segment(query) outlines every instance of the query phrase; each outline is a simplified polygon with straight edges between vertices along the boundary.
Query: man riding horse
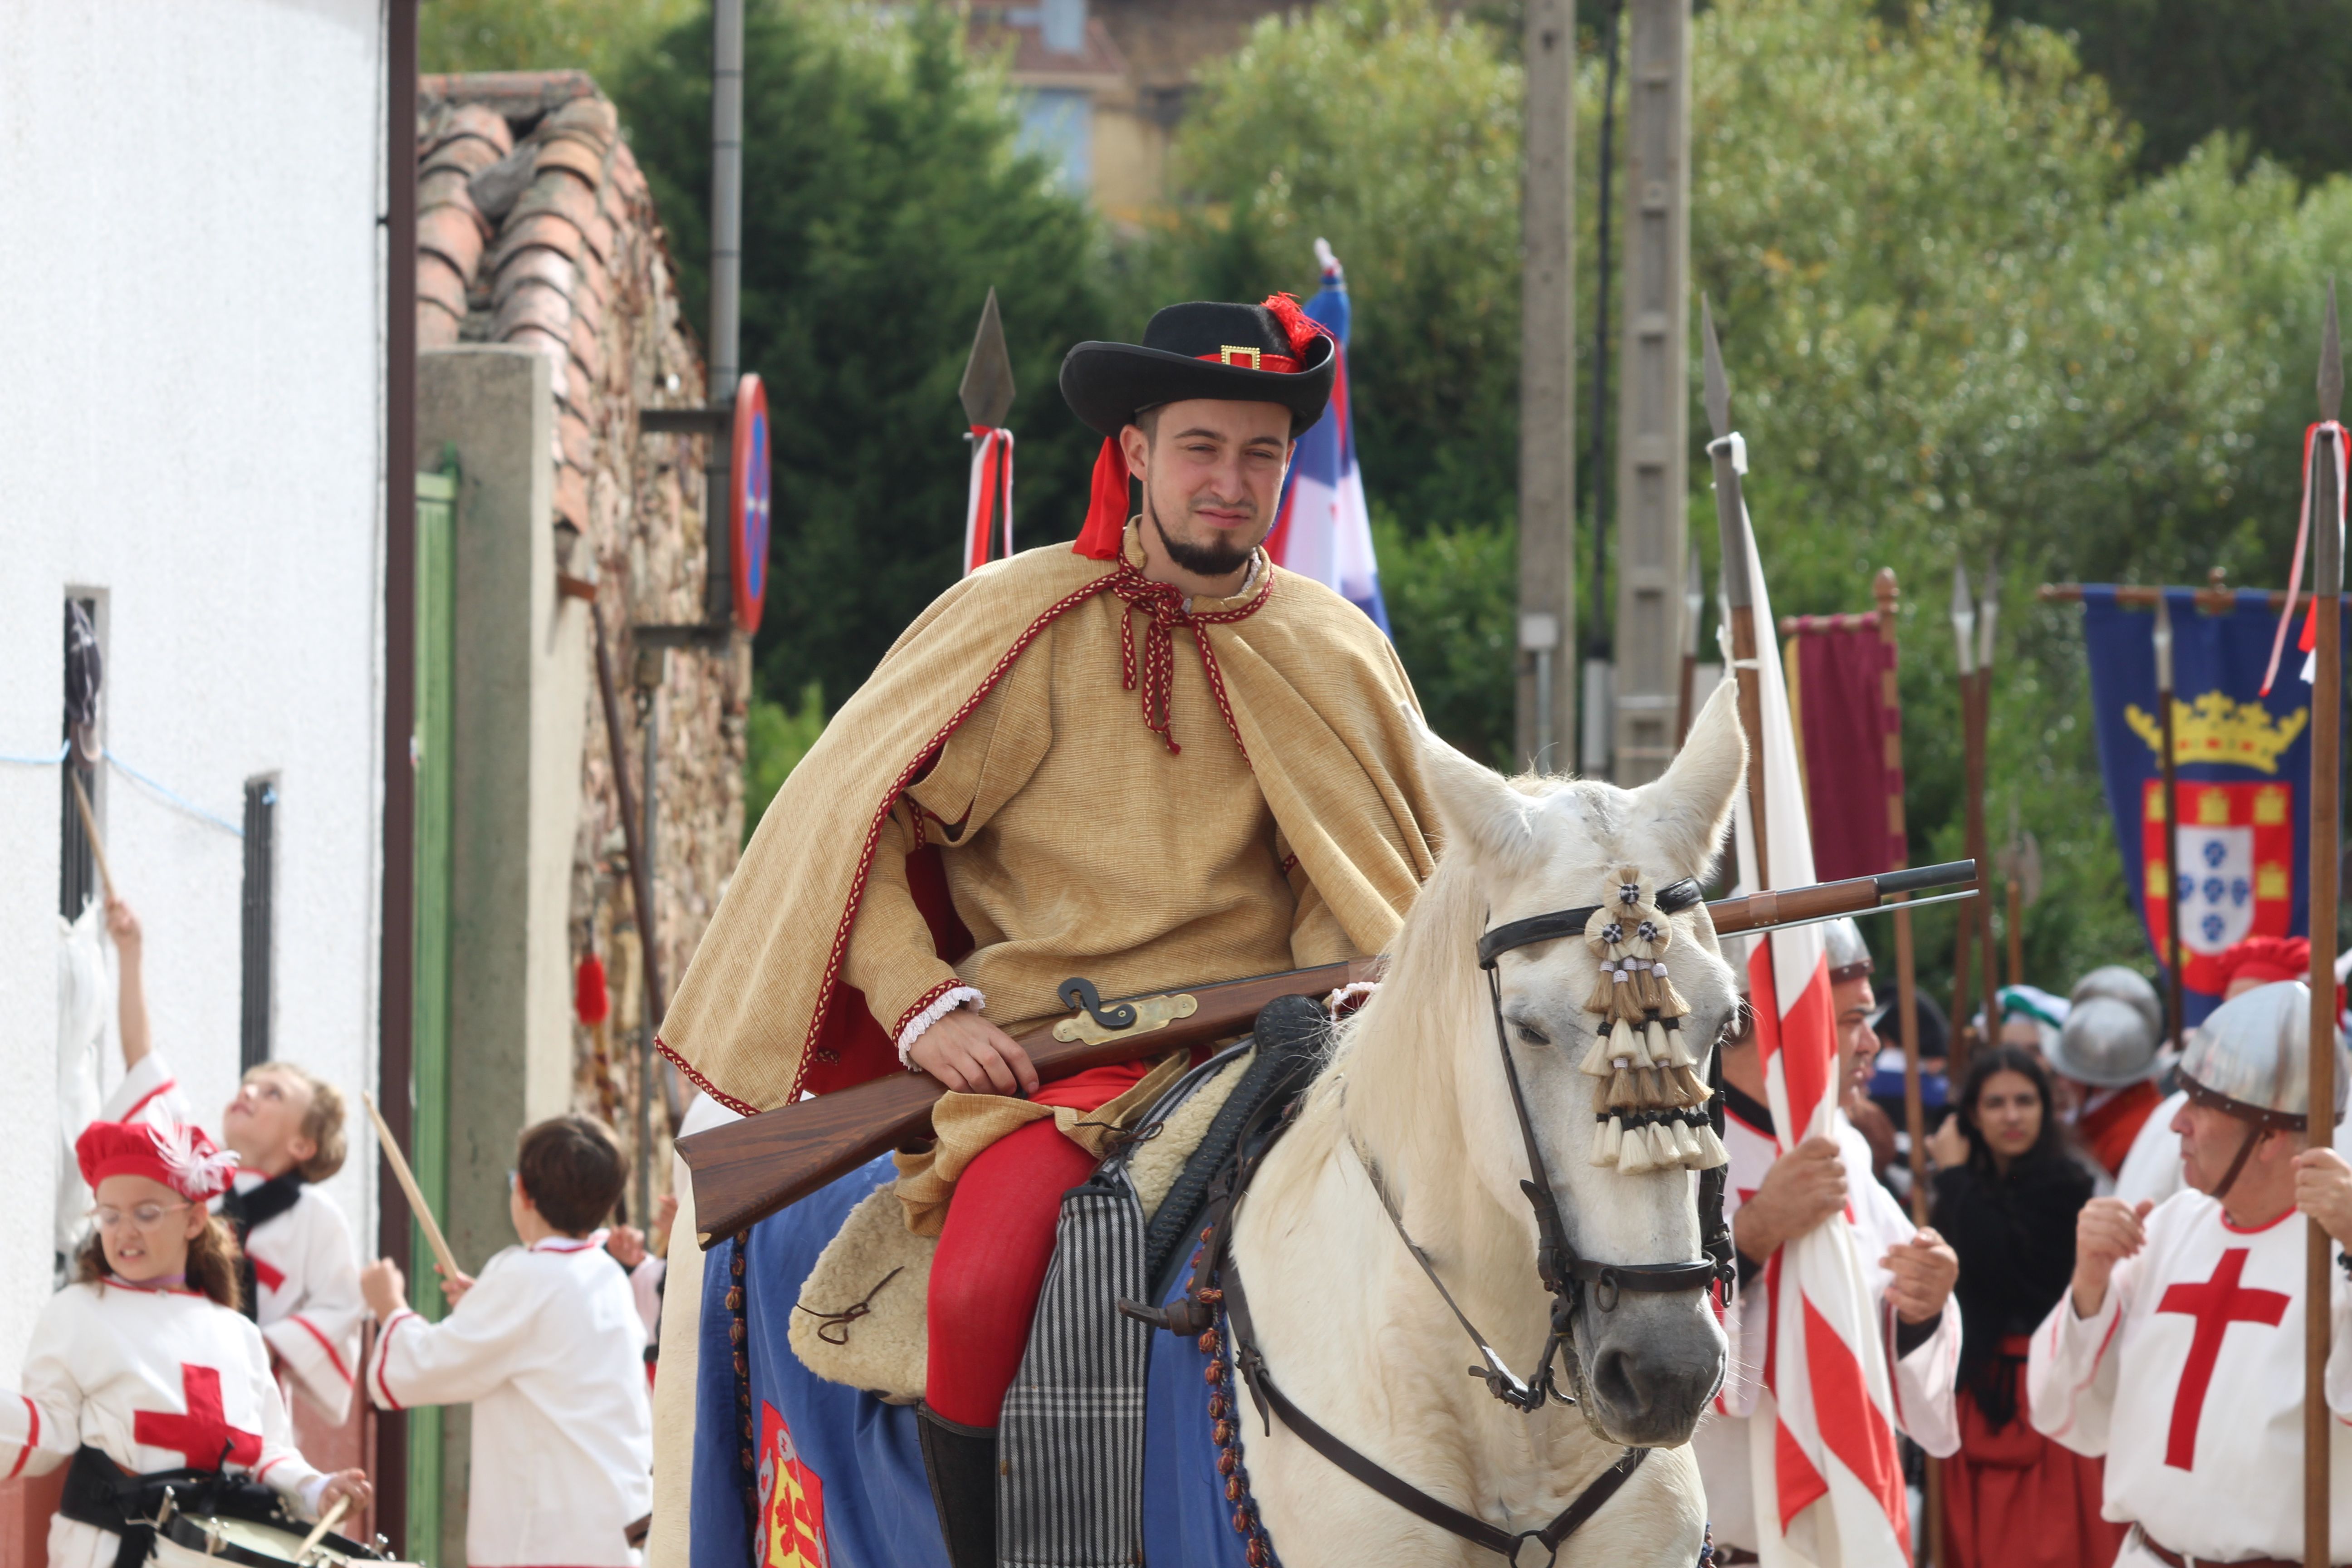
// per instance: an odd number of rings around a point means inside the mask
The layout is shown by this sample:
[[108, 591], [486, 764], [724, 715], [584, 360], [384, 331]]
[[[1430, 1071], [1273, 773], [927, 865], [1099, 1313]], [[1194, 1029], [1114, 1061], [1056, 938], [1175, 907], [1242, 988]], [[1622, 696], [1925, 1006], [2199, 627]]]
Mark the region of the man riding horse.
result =
[[1081, 342], [1066, 358], [1060, 386], [1077, 416], [1106, 437], [1076, 545], [1039, 548], [982, 569], [946, 591], [906, 632], [792, 774], [768, 811], [666, 1019], [663, 1048], [706, 1089], [746, 1113], [899, 1070], [926, 1071], [965, 1097], [1006, 1097], [941, 1119], [941, 1142], [899, 1182], [910, 1226], [939, 1236], [928, 1297], [932, 1340], [921, 1418], [922, 1454], [954, 1565], [993, 1563], [999, 1408], [1019, 1366], [1054, 1243], [1059, 1200], [1097, 1157], [1031, 1107], [1095, 1111], [1139, 1083], [1150, 1063], [1095, 1068], [1045, 1084], [1013, 1036], [1066, 1012], [1055, 988], [1076, 974], [1115, 996], [1369, 956], [1388, 945], [1433, 863], [1410, 684], [1390, 644], [1362, 614], [1328, 588], [1276, 567], [1265, 551], [1296, 439], [1326, 408], [1337, 345], [1285, 295], [1259, 304], [1187, 303], [1159, 311], [1139, 344]]

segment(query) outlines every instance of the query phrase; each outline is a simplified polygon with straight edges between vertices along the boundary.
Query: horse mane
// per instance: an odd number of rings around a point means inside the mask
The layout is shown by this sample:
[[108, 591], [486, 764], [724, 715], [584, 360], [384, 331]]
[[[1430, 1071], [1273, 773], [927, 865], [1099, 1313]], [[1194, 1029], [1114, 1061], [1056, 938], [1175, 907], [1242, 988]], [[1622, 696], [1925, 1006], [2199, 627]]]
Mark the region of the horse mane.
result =
[[[1352, 1131], [1367, 1151], [1377, 1150], [1403, 1166], [1421, 1169], [1424, 1157], [1446, 1162], [1457, 1158], [1461, 1134], [1454, 1056], [1459, 1042], [1492, 1028], [1483, 973], [1475, 962], [1475, 945], [1487, 917], [1487, 898], [1469, 852], [1443, 852], [1387, 952], [1381, 986], [1359, 1011], [1340, 1023], [1298, 1122], [1288, 1137], [1318, 1167]], [[1303, 1186], [1282, 1194], [1268, 1191], [1256, 1200], [1276, 1208], [1308, 1196]]]

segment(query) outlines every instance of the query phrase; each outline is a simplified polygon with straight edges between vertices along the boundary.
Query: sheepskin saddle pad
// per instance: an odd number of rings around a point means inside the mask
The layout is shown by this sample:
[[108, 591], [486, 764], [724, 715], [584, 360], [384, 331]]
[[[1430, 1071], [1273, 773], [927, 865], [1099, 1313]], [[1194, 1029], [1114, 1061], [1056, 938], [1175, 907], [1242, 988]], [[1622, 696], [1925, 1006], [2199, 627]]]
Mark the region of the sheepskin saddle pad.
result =
[[[1328, 1038], [1328, 1018], [1313, 998], [1282, 998], [1261, 1014], [1255, 1033], [1185, 1072], [1150, 1108], [1107, 1161], [1132, 1186], [1145, 1228], [1145, 1279], [1155, 1283], [1183, 1265], [1214, 1172], [1226, 1161], [1250, 1113], [1272, 1093], [1297, 1089], [1309, 1058], [1318, 1059]], [[938, 1237], [911, 1232], [895, 1183], [885, 1182], [852, 1208], [808, 1276], [789, 1324], [789, 1343], [803, 1365], [819, 1378], [861, 1389], [894, 1405], [919, 1403], [926, 1381], [928, 1283]]]

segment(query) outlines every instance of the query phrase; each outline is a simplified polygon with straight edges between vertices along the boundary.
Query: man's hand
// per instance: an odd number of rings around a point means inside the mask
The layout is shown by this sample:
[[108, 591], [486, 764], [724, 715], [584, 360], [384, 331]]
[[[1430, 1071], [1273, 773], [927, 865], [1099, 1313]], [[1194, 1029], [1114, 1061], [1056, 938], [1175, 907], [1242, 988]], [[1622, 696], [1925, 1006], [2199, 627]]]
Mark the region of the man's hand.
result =
[[1808, 1233], [1843, 1208], [1847, 1199], [1846, 1175], [1837, 1143], [1827, 1138], [1810, 1138], [1771, 1165], [1755, 1196], [1740, 1205], [1733, 1219], [1734, 1241], [1739, 1252], [1759, 1264], [1766, 1260], [1787, 1241]]
[[372, 1499], [372, 1488], [362, 1469], [352, 1468], [330, 1474], [318, 1498], [319, 1515], [323, 1519], [339, 1499], [349, 1499], [353, 1510], [363, 1510]]
[[646, 1259], [647, 1250], [644, 1235], [633, 1226], [624, 1225], [614, 1227], [608, 1235], [606, 1249], [625, 1268], [633, 1270]]
[[106, 928], [119, 952], [126, 960], [135, 962], [141, 952], [143, 933], [141, 923], [131, 905], [118, 898], [108, 898], [105, 908]]
[[387, 1321], [405, 1305], [405, 1289], [404, 1277], [397, 1265], [388, 1258], [380, 1258], [360, 1270], [360, 1285], [363, 1300], [380, 1322]]
[[446, 1302], [453, 1308], [476, 1283], [475, 1278], [461, 1271], [453, 1273], [436, 1263], [436, 1272], [441, 1275], [440, 1288]]
[[1947, 1118], [1927, 1140], [1926, 1148], [1929, 1159], [1940, 1169], [1951, 1169], [1965, 1165], [1970, 1154], [1969, 1144], [1961, 1125], [1961, 1113], [1956, 1112]]
[[2352, 1166], [2332, 1149], [2308, 1149], [2294, 1158], [2295, 1207], [2329, 1234], [2339, 1244], [2352, 1247]]
[[2142, 1200], [2134, 1206], [2110, 1196], [2091, 1199], [2078, 1215], [2077, 1258], [2072, 1283], [2072, 1299], [2076, 1317], [2087, 1320], [2101, 1311], [2115, 1266], [2141, 1250], [2146, 1242], [2144, 1220], [2155, 1205], [2153, 1200]]
[[1034, 1093], [1040, 1080], [1024, 1050], [1009, 1035], [968, 1007], [960, 1007], [931, 1024], [918, 1038], [908, 1053], [910, 1061], [956, 1091], [1011, 1096]]
[[1915, 1325], [1928, 1322], [1939, 1317], [1957, 1280], [1959, 1267], [1956, 1253], [1933, 1228], [1921, 1227], [1906, 1242], [1889, 1250], [1879, 1263], [1893, 1274], [1887, 1297], [1902, 1321]]

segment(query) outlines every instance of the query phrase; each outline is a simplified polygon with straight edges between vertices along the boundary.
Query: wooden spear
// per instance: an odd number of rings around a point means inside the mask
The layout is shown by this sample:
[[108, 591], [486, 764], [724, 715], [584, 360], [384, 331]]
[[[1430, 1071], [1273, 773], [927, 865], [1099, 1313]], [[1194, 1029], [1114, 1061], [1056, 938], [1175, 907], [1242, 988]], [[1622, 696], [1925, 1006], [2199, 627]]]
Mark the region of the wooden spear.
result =
[[[1911, 1206], [1916, 1226], [1927, 1226], [1930, 1209], [1916, 1001], [1916, 953], [1907, 894], [1900, 897], [1892, 916], [1895, 948], [1897, 1026], [1904, 1059], [1904, 1105], [1911, 1181]], [[1879, 631], [1886, 655], [1881, 700], [1888, 716], [1886, 770], [1897, 778], [1902, 775], [1903, 757], [1897, 675], [1900, 658], [1895, 619], [1900, 588], [1892, 568], [1881, 568], [1874, 581]], [[1932, 1455], [1926, 1459], [1925, 1535], [1917, 1559], [1923, 1565], [1941, 1562], [1943, 1492], [1940, 1461]], [[1890, 787], [1885, 804], [1893, 869], [1907, 866], [1907, 826], [1903, 792]]]
[[[1975, 626], [1976, 636], [1974, 729], [1969, 739], [1970, 764], [1968, 800], [1968, 841], [1981, 875], [1990, 864], [1986, 812], [1988, 787], [1990, 712], [2000, 599], [2000, 577], [1997, 564], [1987, 568], [1976, 607]], [[1998, 1043], [2001, 1025], [1992, 913], [1988, 887], [1980, 883], [1979, 891], [1986, 897], [1977, 907], [1983, 971], [1982, 1002], [1987, 1046]]]
[[1736, 455], [1729, 418], [1728, 388], [1708, 298], [1702, 292], [1705, 400], [1713, 437], [1707, 448], [1712, 461], [1723, 580], [1739, 715], [1748, 747], [1747, 787], [1759, 892], [1769, 887], [1761, 715], [1761, 687], [1740, 469], [1744, 465]]
[[[2343, 542], [2336, 518], [2346, 476], [2338, 470], [2335, 443], [2325, 435], [2315, 444], [2310, 530], [2314, 561], [2315, 628], [2309, 840], [2310, 1001], [2306, 1145], [2314, 1150], [2331, 1147], [2334, 1129], [2336, 1007], [2334, 960], [2337, 922], [2340, 831], [2339, 759], [2342, 696], [2341, 596], [2344, 584]], [[2305, 1397], [2305, 1558], [2307, 1568], [2327, 1568], [2332, 1562], [2329, 1483], [2333, 1422], [2326, 1396], [2326, 1366], [2330, 1353], [2332, 1278], [2329, 1235], [2317, 1224], [2307, 1221], [2306, 1353]], [[2323, 426], [2335, 425], [2341, 408], [2344, 381], [2335, 288], [2330, 280], [2316, 388]]]
[[[1964, 762], [1964, 822], [1968, 826], [1967, 840], [1979, 868], [1978, 899], [1963, 902], [1958, 915], [1954, 962], [1952, 1037], [1948, 1046], [1948, 1070], [1950, 1082], [1957, 1087], [1966, 1072], [1970, 1037], [1969, 999], [1972, 987], [1971, 957], [1976, 942], [1975, 922], [1980, 919], [1990, 922], [1990, 912], [1982, 906], [1984, 861], [1979, 850], [1972, 807], [1978, 784], [1976, 709], [1979, 690], [1975, 678], [1976, 612], [1964, 565], [1956, 562], [1949, 617], [1956, 636]], [[1986, 1020], [1988, 1037], [1996, 1026], [1990, 1013]]]
[[2183, 1047], [2185, 1026], [2179, 932], [2179, 828], [2175, 723], [2174, 639], [2168, 598], [2158, 594], [2153, 636], [2159, 717], [2160, 799], [2164, 823], [2163, 885], [2166, 896], [2164, 931], [2167, 995], [2172, 1048], [2177, 1055]]

